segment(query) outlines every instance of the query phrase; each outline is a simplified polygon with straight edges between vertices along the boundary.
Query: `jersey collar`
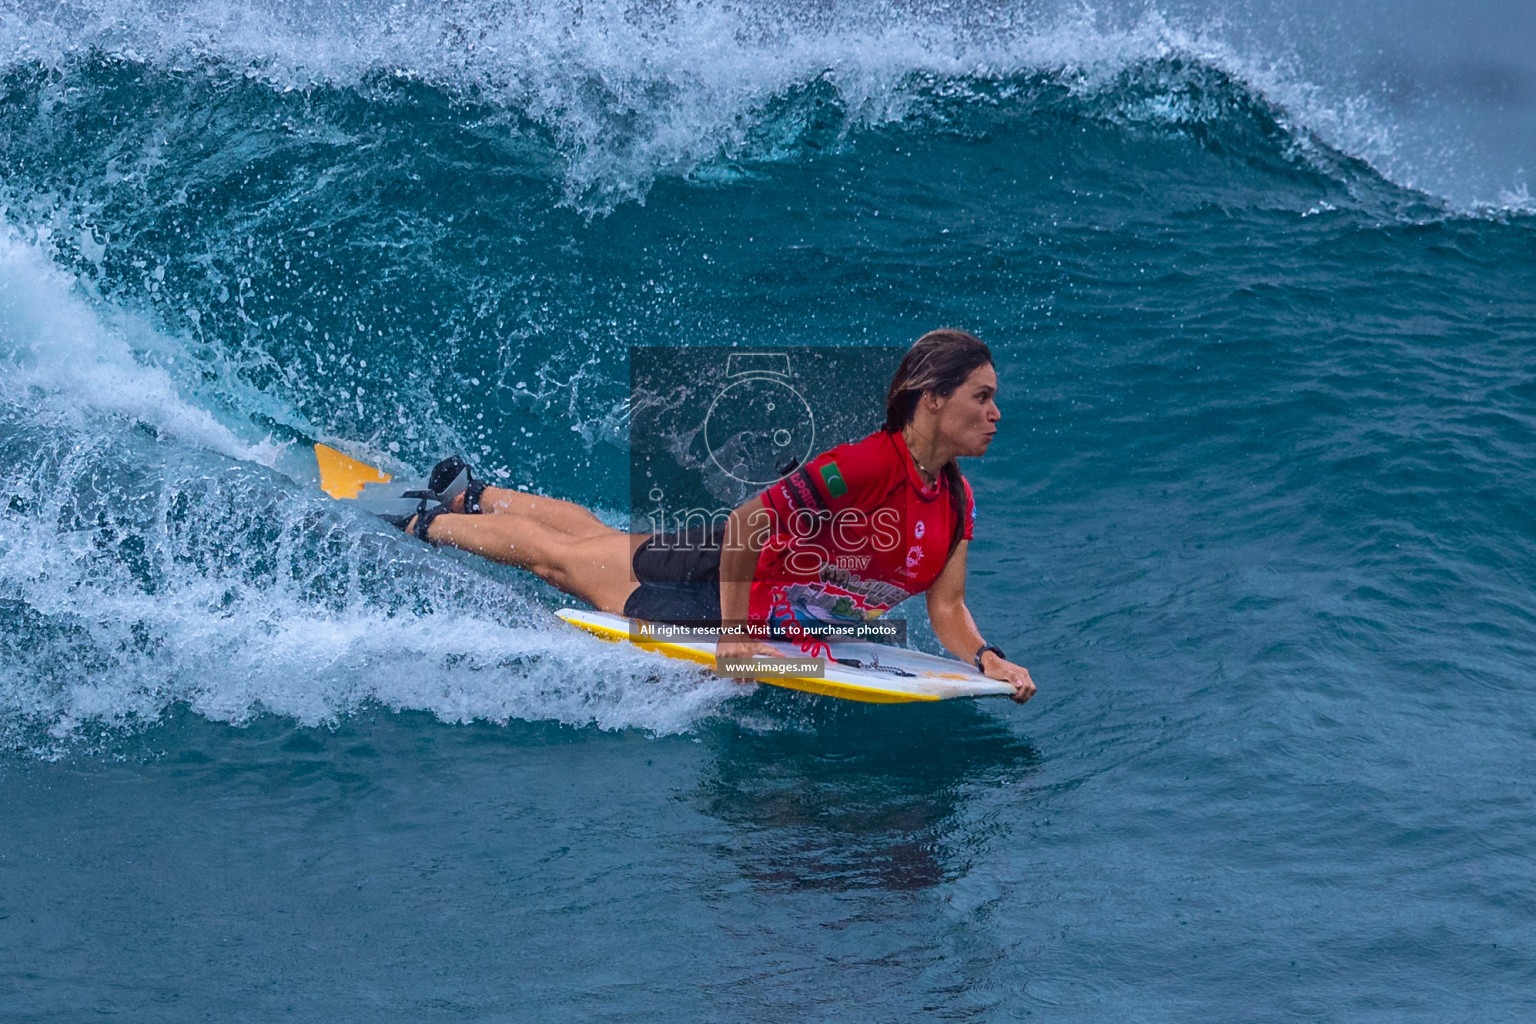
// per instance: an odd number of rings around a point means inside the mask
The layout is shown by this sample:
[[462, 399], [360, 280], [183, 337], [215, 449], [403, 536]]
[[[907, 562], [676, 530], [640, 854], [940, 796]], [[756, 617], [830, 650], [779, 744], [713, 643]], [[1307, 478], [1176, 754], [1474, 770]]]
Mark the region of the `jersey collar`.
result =
[[901, 431], [896, 431], [891, 436], [904, 464], [909, 481], [920, 497], [925, 500], [932, 500], [938, 497], [944, 487], [945, 479], [941, 472], [931, 486], [925, 483]]

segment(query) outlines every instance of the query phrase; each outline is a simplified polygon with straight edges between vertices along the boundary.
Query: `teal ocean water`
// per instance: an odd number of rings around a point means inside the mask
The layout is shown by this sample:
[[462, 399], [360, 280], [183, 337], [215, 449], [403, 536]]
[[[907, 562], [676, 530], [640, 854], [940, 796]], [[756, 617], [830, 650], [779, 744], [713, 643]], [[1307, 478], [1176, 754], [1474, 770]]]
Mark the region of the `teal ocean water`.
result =
[[[0, 995], [0, 1020], [508, 1020], [1518, 1021], [1532, 1016], [1536, 613], [1536, 217], [1498, 111], [1530, 111], [1518, 66], [1476, 118], [1368, 92], [1306, 47], [1267, 50], [1214, 15], [979, 5], [742, 7], [699, 4], [22, 5], [0, 19]], [[1003, 421], [990, 455], [964, 465], [980, 508], [967, 594], [984, 634], [1035, 675], [1035, 701], [878, 708], [725, 683], [578, 635], [549, 615], [564, 599], [526, 574], [420, 544], [318, 492], [308, 445], [325, 440], [409, 476], [460, 450], [491, 480], [586, 503], [617, 523], [626, 514], [628, 350], [636, 344], [898, 346], [941, 324], [979, 333], [997, 354]]]

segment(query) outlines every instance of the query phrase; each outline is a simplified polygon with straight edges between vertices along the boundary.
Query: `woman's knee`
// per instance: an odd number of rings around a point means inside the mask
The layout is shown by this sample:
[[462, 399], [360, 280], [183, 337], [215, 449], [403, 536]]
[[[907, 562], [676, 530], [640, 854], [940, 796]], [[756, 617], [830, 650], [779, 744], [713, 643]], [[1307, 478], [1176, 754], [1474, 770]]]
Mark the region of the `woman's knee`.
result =
[[565, 592], [573, 594], [594, 605], [610, 603], [614, 593], [632, 588], [634, 582], [631, 561], [632, 546], [629, 535], [611, 529], [606, 534], [582, 540], [575, 540], [556, 549], [556, 557], [548, 558], [537, 574]]

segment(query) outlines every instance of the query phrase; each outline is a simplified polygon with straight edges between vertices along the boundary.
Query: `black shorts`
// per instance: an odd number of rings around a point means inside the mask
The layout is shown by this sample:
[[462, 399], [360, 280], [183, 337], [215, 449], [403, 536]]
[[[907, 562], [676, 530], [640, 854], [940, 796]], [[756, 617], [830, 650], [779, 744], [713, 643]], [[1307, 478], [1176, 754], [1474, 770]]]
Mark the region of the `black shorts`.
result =
[[710, 531], [701, 525], [687, 531], [652, 536], [637, 547], [632, 560], [633, 572], [640, 585], [626, 600], [623, 611], [626, 617], [660, 623], [703, 623], [718, 625], [720, 618], [720, 545], [723, 527]]

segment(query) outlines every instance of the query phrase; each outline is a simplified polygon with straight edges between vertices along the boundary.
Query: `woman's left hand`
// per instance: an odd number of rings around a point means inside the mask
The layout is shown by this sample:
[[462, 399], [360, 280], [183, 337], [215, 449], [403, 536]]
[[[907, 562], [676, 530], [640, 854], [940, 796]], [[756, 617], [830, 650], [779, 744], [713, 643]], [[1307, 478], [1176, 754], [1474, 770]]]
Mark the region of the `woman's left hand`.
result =
[[1012, 698], [1015, 702], [1023, 703], [1029, 700], [1036, 692], [1036, 688], [1027, 669], [1003, 659], [994, 652], [989, 651], [984, 654], [982, 661], [983, 672], [989, 678], [1004, 681], [1013, 686], [1015, 690]]

